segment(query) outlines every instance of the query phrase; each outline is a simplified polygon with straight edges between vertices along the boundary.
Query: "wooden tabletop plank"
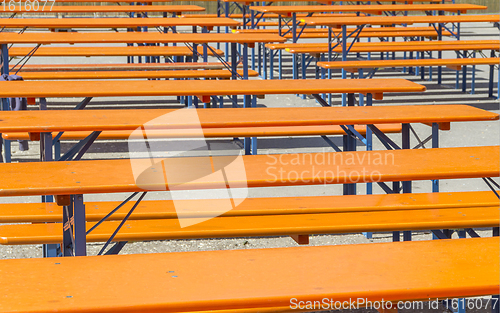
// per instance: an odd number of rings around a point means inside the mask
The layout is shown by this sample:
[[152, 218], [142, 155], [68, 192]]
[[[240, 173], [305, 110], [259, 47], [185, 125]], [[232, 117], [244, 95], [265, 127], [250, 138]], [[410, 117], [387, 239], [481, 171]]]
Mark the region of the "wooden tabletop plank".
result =
[[500, 21], [500, 14], [475, 15], [469, 14], [467, 15], [444, 15], [420, 16], [416, 15], [402, 16], [366, 16], [353, 18], [351, 17], [318, 17], [318, 16], [302, 18], [299, 22], [310, 25], [339, 27], [343, 25], [350, 25], [354, 26], [363, 25], [382, 25], [403, 24], [426, 23], [455, 23], [478, 22], [496, 22]]
[[425, 92], [425, 86], [403, 79], [374, 79], [370, 80], [314, 79], [301, 80], [240, 80], [218, 81], [214, 80], [194, 81], [121, 81], [78, 81], [58, 81], [57, 83], [45, 81], [30, 81], [0, 82], [0, 97], [81, 97], [138, 96], [190, 96], [247, 95], [285, 94], [356, 93], [365, 93], [382, 94], [388, 92]]
[[96, 6], [92, 5], [88, 6], [51, 6], [51, 2], [47, 0], [47, 5], [43, 8], [43, 2], [40, 6], [39, 10], [33, 10], [31, 7], [23, 5], [21, 6], [9, 7], [8, 4], [4, 7], [2, 5], [3, 12], [8, 13], [33, 13], [37, 14], [44, 13], [93, 13], [97, 12], [104, 13], [118, 13], [141, 12], [157, 12], [178, 13], [196, 11], [203, 11], [207, 10], [203, 7], [195, 5], [148, 5], [144, 6], [140, 5], [126, 5], [122, 6], [118, 5], [108, 5]]
[[404, 123], [420, 123], [499, 120], [499, 115], [488, 111], [465, 105], [419, 105], [407, 106], [342, 107], [325, 108], [321, 107], [296, 108], [292, 110], [288, 108], [254, 108], [246, 110], [237, 108], [196, 110], [200, 124], [192, 121], [191, 111], [187, 111], [185, 117], [178, 116], [175, 122], [169, 121], [168, 125], [160, 120], [152, 121], [167, 114], [180, 111], [169, 109], [98, 110], [22, 111], [10, 111], [2, 112], [0, 120], [0, 132], [42, 132], [116, 130], [134, 130], [145, 125], [151, 130], [156, 129], [188, 129], [196, 127], [209, 128], [266, 127], [322, 125], [379, 124]]
[[484, 10], [488, 8], [485, 6], [470, 4], [395, 4], [391, 5], [313, 5], [309, 6], [305, 5], [301, 6], [251, 6], [250, 9], [258, 12], [267, 13], [274, 13], [283, 15], [287, 15], [293, 13], [299, 13], [307, 12], [311, 13], [322, 12], [362, 12], [374, 14], [381, 14], [385, 11], [440, 11], [465, 13], [469, 10]]
[[62, 33], [64, 32], [32, 33], [28, 32], [23, 34], [2, 32], [0, 35], [0, 44], [45, 44], [68, 43], [184, 43], [184, 42], [201, 44], [206, 43], [228, 42], [229, 43], [282, 42], [287, 40], [276, 34], [244, 34], [222, 33], [189, 33], [185, 34], [177, 33], [139, 32], [105, 33], [86, 33], [76, 32]]
[[[22, 57], [31, 53], [32, 56], [43, 57], [55, 57], [60, 56], [64, 57], [89, 56], [193, 56], [193, 49], [183, 45], [181, 46], [143, 46], [101, 47], [83, 47], [79, 46], [61, 47], [47, 46], [39, 47], [34, 53], [32, 47], [13, 47], [9, 49], [9, 57], [19, 56]], [[198, 46], [197, 51], [201, 54], [203, 54], [203, 46]], [[213, 50], [220, 55], [224, 55], [223, 51], [216, 49]], [[209, 48], [206, 54], [214, 56], [214, 54]]]
[[[236, 127], [214, 128], [202, 128], [203, 138], [224, 138], [247, 137], [308, 136], [337, 135], [344, 135], [345, 132], [340, 125], [316, 125], [312, 126], [283, 126], [261, 127]], [[175, 130], [153, 129], [148, 131], [148, 138], [162, 139], [173, 138], [201, 138], [199, 129], [177, 129]], [[97, 140], [115, 140], [142, 139], [143, 135], [131, 130], [117, 130], [113, 131], [104, 131], [99, 134]], [[62, 140], [83, 140], [93, 132], [89, 131], [65, 131], [59, 138]], [[14, 132], [12, 133], [2, 133], [2, 138], [10, 140], [31, 140], [34, 138], [27, 132]], [[401, 124], [375, 124], [383, 133], [401, 133], [402, 128]], [[354, 125], [354, 128], [362, 135], [366, 134], [366, 125]], [[59, 133], [55, 132], [52, 135], [54, 139]]]
[[[300, 0], [291, 0], [293, 1], [285, 0], [267, 0], [266, 3], [292, 2], [299, 2], [314, 3], [314, 2], [323, 4], [328, 5], [332, 5], [338, 2], [340, 2], [343, 0], [317, 0], [313, 1], [307, 0], [306, 1]], [[413, 4], [413, 2], [424, 2], [437, 3], [441, 3], [441, 0], [408, 0], [410, 1], [404, 0], [382, 0], [377, 2], [393, 2], [409, 4]], [[221, 0], [224, 2], [233, 2], [244, 3], [248, 5], [255, 3], [258, 3], [258, 1], [246, 0]]]
[[95, 28], [113, 28], [148, 27], [162, 26], [162, 27], [185, 26], [213, 27], [218, 26], [238, 27], [241, 23], [232, 19], [223, 17], [217, 18], [157, 18], [152, 17], [148, 18], [21, 18], [4, 19], [2, 22], [2, 27], [11, 28]]
[[178, 62], [176, 63], [118, 63], [82, 64], [25, 64], [20, 70], [18, 74], [22, 75], [23, 72], [71, 71], [75, 72], [88, 71], [116, 71], [131, 70], [135, 71], [166, 70], [184, 70], [191, 69], [189, 70], [202, 69], [212, 70], [219, 69], [227, 69], [221, 62]]
[[[149, 254], [57, 258], [0, 260], [0, 268], [3, 283], [0, 287], [1, 294], [6, 295], [0, 305], [1, 312], [91, 312], [96, 311], [189, 312], [193, 311], [277, 307], [290, 308], [292, 298], [302, 301], [321, 301], [326, 298], [332, 301], [352, 301], [358, 298], [374, 301], [423, 300], [442, 298], [455, 298], [496, 294], [499, 287], [499, 237], [452, 240], [441, 240], [313, 247], [304, 247]], [[359, 255], [370, 256], [370, 266], [366, 266], [366, 260]]]
[[[236, 161], [234, 156], [169, 158], [159, 159], [135, 159], [13, 163], [0, 164], [0, 196], [64, 195], [78, 194], [178, 190], [216, 189], [228, 185], [232, 188], [255, 187], [288, 186], [377, 182], [494, 177], [500, 176], [500, 146], [487, 146], [483, 147], [445, 148], [431, 149], [318, 153], [309, 153], [302, 157], [296, 154], [241, 156], [241, 166], [225, 166]], [[219, 171], [224, 168], [225, 175], [210, 175]], [[137, 179], [131, 167], [142, 170], [136, 173]], [[244, 172], [247, 179], [241, 178]]]

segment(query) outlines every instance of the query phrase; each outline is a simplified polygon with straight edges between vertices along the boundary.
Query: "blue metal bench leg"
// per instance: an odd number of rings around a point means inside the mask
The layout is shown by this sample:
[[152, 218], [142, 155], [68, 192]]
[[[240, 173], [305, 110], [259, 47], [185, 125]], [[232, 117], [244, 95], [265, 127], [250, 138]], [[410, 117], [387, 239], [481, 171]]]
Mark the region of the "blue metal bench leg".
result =
[[[402, 148], [405, 149], [411, 149], [410, 140], [410, 125], [408, 124], [402, 124]], [[410, 181], [403, 181], [402, 184], [403, 193], [411, 193], [412, 191], [412, 182]], [[411, 241], [412, 237], [411, 231], [404, 231], [403, 234], [403, 240], [406, 241]]]
[[[40, 138], [41, 150], [40, 148], [41, 156], [41, 161], [53, 161], [52, 150], [52, 133], [42, 133]], [[43, 252], [43, 257], [55, 257], [59, 256], [60, 252], [60, 244], [46, 244], [42, 246]], [[42, 203], [54, 202], [52, 194], [47, 196], [42, 196]]]

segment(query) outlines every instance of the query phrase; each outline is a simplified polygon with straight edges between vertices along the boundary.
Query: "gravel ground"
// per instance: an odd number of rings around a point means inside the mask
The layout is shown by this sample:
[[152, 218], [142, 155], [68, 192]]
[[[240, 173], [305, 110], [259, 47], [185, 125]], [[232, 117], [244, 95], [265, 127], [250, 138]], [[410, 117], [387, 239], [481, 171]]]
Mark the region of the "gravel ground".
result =
[[[392, 70], [382, 70], [377, 77], [402, 77], [425, 85], [427, 89], [426, 93], [412, 94], [389, 94], [380, 101], [376, 101], [374, 105], [405, 105], [425, 104], [429, 105], [450, 104], [467, 104], [495, 112], [499, 112], [499, 101], [487, 98], [488, 67], [480, 65], [477, 70], [476, 94], [464, 93], [454, 88], [455, 71], [444, 69], [444, 83], [440, 87], [435, 81], [423, 80], [416, 76], [402, 74]], [[267, 237], [265, 238], [248, 238], [158, 241], [128, 243], [121, 254], [242, 249], [282, 247], [296, 246], [295, 242], [288, 237]], [[500, 133], [498, 120], [493, 122], [465, 123], [453, 123], [451, 131], [441, 132], [440, 145], [444, 147], [495, 145], [499, 143]], [[332, 151], [321, 138], [313, 137], [259, 138], [259, 154], [328, 151]], [[255, 189], [250, 191], [249, 197], [270, 196], [340, 195], [342, 191], [341, 186], [308, 186], [304, 187]], [[87, 108], [176, 107], [174, 99], [164, 97], [129, 101], [122, 99], [97, 99]], [[392, 241], [392, 233], [376, 233], [371, 240], [360, 234], [332, 235], [311, 236], [311, 245], [337, 245]], [[102, 158], [127, 158], [127, 143], [122, 141], [97, 141], [85, 157], [89, 159]], [[301, 99], [293, 95], [269, 96], [258, 101], [258, 106], [279, 107], [318, 106], [313, 99]], [[0, 258], [33, 258], [42, 256], [41, 245], [29, 246], [0, 246]], [[491, 24], [472, 24], [462, 29], [462, 39], [494, 39], [499, 37], [498, 29], [493, 28]], [[441, 181], [441, 191], [455, 191], [488, 190], [486, 185], [479, 179]], [[126, 61], [121, 58], [91, 58], [73, 58], [69, 60], [60, 58], [52, 59], [35, 60], [31, 63], [79, 63], [102, 62], [116, 63]], [[29, 151], [20, 152], [14, 143], [13, 162], [35, 161], [39, 156], [37, 143], [30, 143], [31, 147]], [[233, 141], [226, 140], [210, 140], [209, 142], [223, 153], [234, 153], [236, 147]], [[75, 105], [80, 99], [49, 99], [50, 108], [68, 108]], [[112, 194], [108, 195], [87, 195], [85, 200], [122, 200], [127, 196], [123, 194]], [[444, 312], [445, 308], [441, 305], [436, 309], [405, 309], [399, 311], [411, 313]], [[416, 182], [413, 188], [414, 192], [431, 192], [430, 182]], [[424, 125], [416, 125], [415, 129], [422, 139], [430, 135], [430, 128]], [[413, 232], [413, 240], [431, 240], [431, 232]], [[88, 255], [95, 255], [101, 248], [102, 244], [88, 244]], [[163, 199], [170, 197], [166, 193], [150, 193], [147, 199]], [[361, 313], [375, 312], [375, 310], [345, 310], [346, 312]], [[19, 202], [18, 198], [1, 198], [0, 202]], [[39, 197], [27, 197], [22, 200], [28, 202], [39, 202]], [[397, 142], [401, 139], [401, 134], [392, 134], [388, 136]], [[480, 307], [469, 312], [487, 312], [490, 308]], [[481, 235], [490, 236], [492, 231], [480, 230]], [[340, 104], [340, 97], [334, 96], [334, 105]], [[357, 192], [362, 195], [365, 190], [361, 184]], [[191, 196], [202, 197], [212, 197], [206, 193]], [[70, 148], [69, 142], [63, 144], [62, 150]], [[285, 75], [291, 75], [289, 64]], [[341, 138], [334, 138], [335, 142], [341, 143]], [[173, 144], [182, 146], [182, 140]], [[453, 55], [445, 53], [444, 57], [453, 57]], [[382, 193], [380, 189], [374, 189], [375, 193]], [[366, 256], [368, 266], [370, 256]], [[384, 149], [381, 145], [375, 149]]]

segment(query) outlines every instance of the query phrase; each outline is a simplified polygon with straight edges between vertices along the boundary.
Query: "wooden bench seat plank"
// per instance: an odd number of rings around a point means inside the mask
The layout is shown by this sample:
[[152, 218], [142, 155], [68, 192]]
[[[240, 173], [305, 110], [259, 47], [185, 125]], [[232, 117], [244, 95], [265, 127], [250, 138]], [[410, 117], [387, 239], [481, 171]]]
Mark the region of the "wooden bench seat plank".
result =
[[[433, 31], [405, 31], [399, 32], [401, 31], [385, 32], [361, 32], [358, 36], [358, 38], [363, 38], [386, 37], [416, 37], [437, 38], [438, 35], [436, 31], [432, 30]], [[300, 37], [301, 39], [312, 38], [328, 38], [328, 33], [303, 33]], [[451, 36], [452, 34], [447, 31], [443, 31], [441, 36]], [[283, 36], [288, 39], [292, 39], [294, 35], [289, 33]], [[342, 34], [338, 34], [338, 38], [342, 38]]]
[[[366, 32], [392, 32], [397, 31], [401, 32], [426, 31], [435, 31], [435, 28], [431, 27], [367, 27], [362, 29], [361, 33]], [[232, 32], [241, 33], [253, 33], [251, 32], [260, 33], [279, 33], [279, 29], [239, 29]], [[307, 33], [328, 33], [328, 28], [305, 28], [300, 30], [302, 33], [301, 37]], [[343, 30], [340, 28], [331, 28], [331, 31], [336, 32], [340, 32]], [[355, 28], [347, 28], [347, 32], [349, 33], [355, 30]]]
[[401, 67], [426, 66], [449, 66], [460, 67], [463, 65], [495, 65], [500, 64], [500, 58], [469, 58], [447, 59], [417, 59], [395, 60], [374, 60], [350, 61], [322, 62], [318, 62], [316, 66], [331, 69], [335, 69], [348, 68], [353, 69], [368, 68]]
[[16, 5], [15, 7], [9, 8], [8, 12], [13, 13], [38, 13], [42, 12], [49, 13], [93, 13], [97, 12], [104, 13], [118, 13], [141, 12], [165, 12], [170, 13], [193, 12], [205, 11], [206, 9], [203, 7], [195, 5], [148, 5], [144, 6], [130, 5], [120, 6], [120, 5], [76, 6], [48, 6], [42, 11], [35, 11], [29, 7]]
[[[142, 78], [146, 79], [155, 78], [162, 78], [171, 79], [178, 78], [182, 79], [197, 78], [215, 78], [228, 79], [232, 77], [232, 73], [228, 70], [172, 70], [168, 71], [160, 70], [159, 71], [152, 70], [148, 71], [100, 71], [86, 72], [82, 71], [64, 72], [30, 72], [20, 73], [23, 80], [63, 80], [82, 79], [86, 80], [103, 79], [138, 79]], [[255, 77], [259, 75], [255, 70], [248, 70], [248, 77]], [[238, 75], [243, 75], [243, 70], [238, 70]]]
[[[492, 50], [499, 51], [500, 47], [497, 43], [493, 44], [476, 44], [466, 45], [462, 44], [448, 45], [416, 45], [386, 46], [354, 46], [349, 51], [350, 53], [377, 52], [400, 52], [411, 51], [415, 52], [430, 51], [461, 51], [476, 50], [474, 51], [483, 50]], [[305, 53], [315, 54], [328, 53], [328, 47], [314, 47], [310, 48], [290, 48], [284, 49], [288, 52], [298, 54]], [[332, 52], [338, 53], [342, 53], [342, 48], [334, 48]]]
[[201, 19], [195, 18], [161, 18], [149, 17], [144, 19], [138, 18], [51, 18], [26, 18], [20, 19], [14, 18], [10, 19], [6, 19], [2, 22], [2, 26], [8, 28], [22, 28], [26, 27], [31, 28], [121, 28], [146, 27], [154, 27], [159, 26], [163, 27], [184, 26], [214, 27], [219, 26], [238, 27], [241, 23], [232, 19], [223, 17], [217, 18], [205, 18]]
[[[36, 57], [76, 57], [107, 56], [192, 56], [194, 51], [190, 48], [185, 46], [178, 46], [174, 47], [170, 46], [146, 46], [142, 47], [39, 47], [32, 55]], [[13, 47], [9, 49], [9, 56], [16, 57], [23, 57], [31, 53], [34, 48], [28, 47]], [[203, 54], [203, 47], [198, 45], [197, 49], [198, 53]], [[219, 49], [213, 49], [219, 55], [224, 55], [223, 51]], [[216, 55], [209, 48], [207, 54], [211, 56]]]
[[[184, 119], [179, 118], [176, 123], [172, 122], [167, 125], [160, 121], [156, 124], [149, 121], [177, 110], [171, 109], [163, 109], [149, 110], [145, 109], [123, 110], [82, 110], [77, 112], [69, 110], [61, 110], [54, 114], [50, 111], [11, 111], [3, 112], [0, 122], [0, 133], [19, 132], [93, 131], [98, 130], [135, 130], [147, 123], [148, 130], [161, 129], [166, 130], [171, 129], [173, 136], [179, 136], [179, 129], [192, 129], [200, 126], [205, 129], [214, 128], [226, 128], [228, 132], [234, 127], [266, 127], [340, 125], [409, 123], [427, 123], [499, 120], [499, 114], [464, 105], [442, 105], [436, 106], [420, 105], [408, 106], [338, 107], [330, 108], [318, 107], [296, 108], [292, 110], [288, 108], [252, 108], [251, 111], [238, 108], [227, 108], [222, 111], [216, 108], [197, 110], [200, 125], [194, 123], [189, 115]], [[13, 86], [21, 82], [7, 82]], [[265, 83], [272, 81], [261, 81]], [[367, 80], [372, 82], [377, 80]]]
[[300, 22], [310, 25], [338, 27], [345, 25], [357, 26], [358, 25], [384, 25], [403, 24], [426, 23], [462, 23], [485, 22], [496, 22], [500, 21], [500, 14], [488, 14], [480, 15], [468, 14], [466, 15], [434, 15], [430, 16], [426, 15], [390, 16], [363, 16], [355, 19], [342, 17], [326, 18], [318, 16], [308, 17], [301, 19]]
[[[242, 128], [244, 127], [220, 128], [204, 128], [202, 131], [205, 138], [263, 137], [294, 136], [336, 135], [344, 135], [345, 133], [341, 127], [336, 125], [322, 125], [318, 126], [298, 126], [252, 127]], [[152, 130], [148, 132], [148, 138], [188, 138], [199, 137], [199, 132], [196, 130], [184, 129], [180, 129], [175, 131]], [[104, 140], [112, 140], [143, 139], [132, 131], [103, 131], [97, 139]], [[91, 132], [79, 131], [64, 132], [61, 136], [61, 140], [82, 140], [91, 134]], [[375, 126], [385, 133], [400, 133], [402, 128], [401, 124], [381, 124]], [[3, 133], [2, 138], [10, 140], [30, 140], [30, 133]], [[355, 125], [355, 129], [363, 135], [366, 133], [366, 126]], [[52, 133], [53, 137], [57, 137], [58, 133]]]
[[[35, 44], [78, 43], [175, 43], [182, 43], [186, 42], [203, 44], [204, 43], [215, 43], [219, 42], [238, 43], [246, 43], [251, 44], [257, 42], [284, 42], [286, 39], [274, 34], [248, 34], [216, 33], [172, 33], [142, 32], [101, 33], [63, 32], [32, 33], [28, 32], [23, 34], [2, 32], [0, 35], [0, 44]], [[142, 8], [147, 6], [139, 6]]]
[[180, 80], [174, 81], [101, 81], [60, 81], [56, 84], [46, 81], [30, 81], [0, 82], [0, 97], [27, 97], [31, 98], [42, 97], [110, 97], [117, 96], [121, 97], [136, 96], [200, 96], [290, 94], [353, 93], [367, 93], [382, 94], [386, 92], [425, 92], [425, 86], [403, 79], [387, 79], [365, 80], [361, 81], [336, 79], [327, 80], [319, 79], [300, 80], [234, 80], [222, 81], [212, 80], [184, 81]]
[[[132, 220], [128, 220], [113, 240], [117, 242], [124, 241], [175, 240], [179, 239], [224, 238], [274, 236], [361, 233], [368, 232], [408, 231], [442, 229], [497, 227], [500, 222], [500, 209], [497, 205], [492, 207], [421, 210], [409, 210], [308, 214], [264, 215], [221, 217], [211, 218], [201, 223], [196, 223], [197, 218], [191, 219], [179, 215], [189, 227], [181, 227], [178, 219]], [[41, 223], [39, 224], [16, 224], [0, 225], [0, 245], [54, 244], [63, 242], [63, 223]], [[86, 237], [88, 242], [106, 242], [117, 228], [122, 221], [117, 220], [102, 223]], [[95, 223], [88, 222], [87, 229], [93, 227]]]
[[[352, 48], [365, 47], [378, 47], [409, 46], [415, 46], [415, 42], [420, 46], [434, 46], [441, 45], [439, 46], [450, 45], [488, 45], [493, 44], [500, 45], [500, 40], [461, 40], [459, 41], [451, 40], [449, 41], [429, 41], [407, 42], [359, 42], [353, 43]], [[291, 48], [327, 48], [329, 43], [273, 43], [271, 44], [266, 44], [265, 47], [273, 50]]]
[[[225, 217], [232, 216], [272, 215], [359, 212], [422, 210], [429, 210], [461, 208], [468, 208], [499, 207], [499, 200], [492, 191], [480, 191], [478, 192], [452, 192], [430, 193], [371, 195], [358, 195], [307, 197], [253, 198], [247, 198], [232, 210], [218, 215]], [[203, 200], [178, 200], [174, 202], [170, 200], [150, 200], [141, 202], [130, 217], [131, 220], [155, 219], [177, 219], [176, 204], [178, 209], [189, 207], [189, 211], [180, 211], [184, 217], [196, 218], [217, 216], [226, 199], [205, 199]], [[62, 222], [63, 208], [55, 203], [14, 203], [12, 204], [0, 204], [0, 223]], [[86, 202], [86, 220], [91, 222], [100, 220], [121, 203], [116, 201], [101, 201], [99, 202]], [[120, 209], [108, 219], [110, 220], [122, 220], [136, 202], [132, 201], [127, 205]]]
[[[270, 6], [250, 6], [250, 10], [263, 13], [272, 13], [290, 16], [293, 13], [302, 13], [306, 12], [310, 13], [323, 12], [361, 12], [373, 14], [383, 14], [384, 11], [432, 11], [440, 11], [465, 13], [469, 10], [484, 10], [488, 7], [479, 5], [465, 4], [393, 4], [389, 5], [308, 5]], [[398, 24], [395, 21], [394, 24]]]
[[[329, 17], [352, 17], [359, 16], [355, 13], [321, 13], [314, 16]], [[181, 17], [190, 18], [213, 18], [217, 17], [217, 14], [193, 13], [195, 14], [182, 14]], [[279, 14], [266, 13], [265, 16], [266, 19], [275, 19], [279, 17]], [[241, 19], [244, 14], [232, 13], [227, 17], [232, 18], [236, 18]], [[307, 17], [307, 14], [299, 13], [296, 17]], [[246, 18], [250, 19], [251, 15], [247, 13]], [[402, 1], [404, 0], [397, 0]], [[436, 1], [438, 0], [431, 0]], [[221, 14], [223, 16], [225, 15]]]
[[[361, 298], [371, 301], [387, 301], [469, 297], [499, 293], [499, 237], [450, 240], [442, 240], [333, 246], [193, 252], [61, 258], [0, 260], [0, 269], [4, 283], [0, 285], [0, 293], [7, 295], [0, 305], [1, 312], [83, 312], [107, 310], [153, 312], [184, 312], [254, 308], [290, 307], [290, 298], [296, 298], [301, 301], [321, 301], [324, 297], [338, 302]], [[366, 260], [359, 255], [370, 256], [370, 266], [366, 266]], [[401, 259], [406, 263], [401, 266]]]
[[107, 64], [34, 64], [26, 64], [20, 69], [19, 73], [30, 72], [57, 71], [70, 71], [74, 72], [81, 71], [118, 71], [131, 70], [136, 71], [159, 70], [171, 70], [204, 69], [209, 70], [226, 69], [225, 65], [219, 62], [179, 62], [175, 63], [123, 63], [117, 64], [113, 63]]
[[[142, 159], [133, 159], [134, 168], [143, 168], [142, 179], [138, 185], [132, 171], [131, 160], [102, 160], [51, 162], [8, 163], [0, 165], [0, 173], [3, 179], [0, 188], [0, 196], [59, 195], [124, 192], [138, 192], [150, 190], [188, 190], [211, 189], [228, 184], [233, 188], [246, 187], [296, 186], [322, 184], [334, 184], [376, 182], [495, 177], [500, 176], [500, 146], [488, 146], [482, 147], [448, 148], [412, 150], [369, 151], [321, 153], [307, 153], [305, 159], [295, 154], [241, 156], [246, 176], [246, 182], [238, 179], [223, 181], [216, 175], [209, 175], [194, 181], [190, 178], [189, 173], [202, 173], [206, 171], [204, 161], [209, 157], [168, 158], [160, 160]], [[219, 164], [228, 164], [234, 161], [234, 156], [210, 157], [209, 161], [216, 166], [212, 171], [219, 171]], [[240, 177], [240, 169], [225, 168], [226, 175]], [[163, 168], [168, 169], [168, 181], [165, 181]]]

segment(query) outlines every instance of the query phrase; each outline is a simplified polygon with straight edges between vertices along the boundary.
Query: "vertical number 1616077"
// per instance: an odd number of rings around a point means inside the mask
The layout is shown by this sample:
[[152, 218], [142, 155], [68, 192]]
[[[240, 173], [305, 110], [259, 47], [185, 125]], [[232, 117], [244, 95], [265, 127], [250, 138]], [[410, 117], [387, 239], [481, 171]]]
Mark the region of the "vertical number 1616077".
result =
[[[28, 0], [20, 1], [22, 0], [17, 1], [11, 0], [9, 1], [3, 0], [2, 5], [3, 11], [17, 12], [22, 11], [27, 12], [34, 11], [32, 12], [41, 11], [52, 11], [52, 8], [56, 0]], [[49, 9], [49, 6], [45, 7], [49, 3], [51, 3]]]

